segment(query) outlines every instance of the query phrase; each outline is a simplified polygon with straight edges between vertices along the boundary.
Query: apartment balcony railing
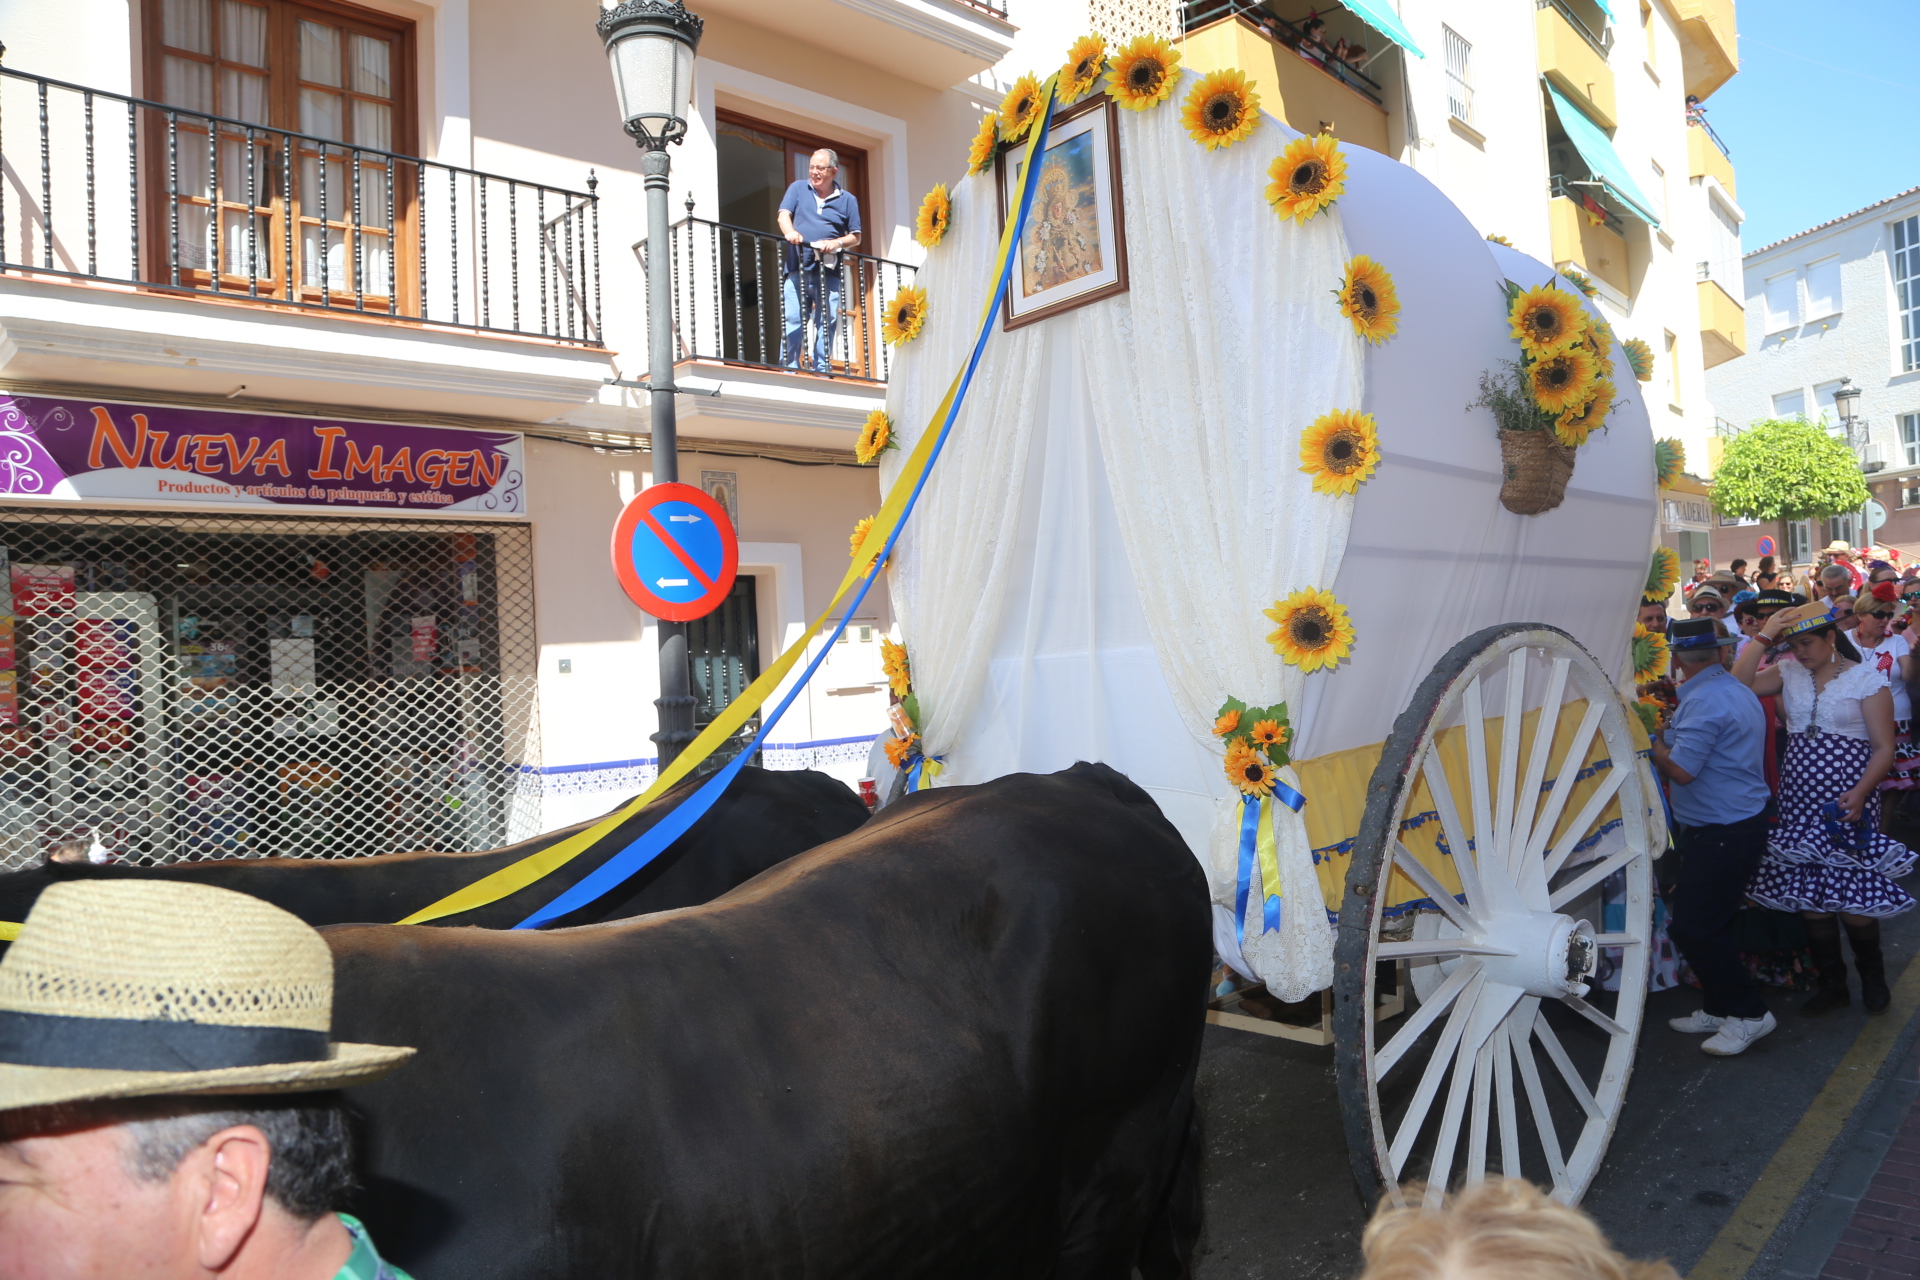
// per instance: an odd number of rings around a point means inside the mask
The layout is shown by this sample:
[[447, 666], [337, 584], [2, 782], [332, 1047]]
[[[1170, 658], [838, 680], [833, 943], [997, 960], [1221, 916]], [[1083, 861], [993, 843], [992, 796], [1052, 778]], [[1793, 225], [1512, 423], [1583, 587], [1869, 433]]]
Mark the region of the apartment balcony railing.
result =
[[1244, 17], [1277, 43], [1293, 51], [1331, 77], [1377, 104], [1383, 104], [1383, 87], [1359, 68], [1337, 56], [1334, 49], [1306, 34], [1302, 27], [1275, 14], [1254, 0], [1184, 0], [1183, 30], [1189, 33], [1226, 17]]
[[581, 192], [186, 109], [0, 68], [0, 273], [99, 282], [165, 292], [602, 345], [597, 178]]
[[1006, 5], [1002, 3], [994, 3], [990, 0], [957, 0], [961, 4], [1004, 20], [1008, 17]]
[[[797, 369], [870, 382], [885, 382], [889, 374], [892, 351], [882, 340], [882, 315], [901, 289], [914, 283], [916, 267], [857, 253], [841, 253], [836, 268], [807, 268], [791, 281], [783, 276], [784, 239], [777, 235], [689, 217], [673, 226], [676, 349], [679, 358], [712, 360], [759, 367]], [[830, 289], [837, 285], [840, 299], [838, 322], [828, 335], [828, 369], [813, 368], [819, 308], [795, 307], [800, 326], [789, 335], [782, 292]]]
[[1596, 33], [1564, 0], [1536, 0], [1536, 9], [1553, 8], [1570, 25], [1603, 60], [1609, 57], [1614, 38], [1613, 29], [1603, 23], [1601, 31]]

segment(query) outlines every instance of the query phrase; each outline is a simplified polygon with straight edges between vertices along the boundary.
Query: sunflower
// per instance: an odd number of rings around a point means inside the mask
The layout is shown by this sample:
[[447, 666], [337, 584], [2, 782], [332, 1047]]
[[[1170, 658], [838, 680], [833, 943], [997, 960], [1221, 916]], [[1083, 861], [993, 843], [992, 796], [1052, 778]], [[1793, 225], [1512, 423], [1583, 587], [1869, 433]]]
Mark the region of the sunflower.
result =
[[1570, 408], [1561, 414], [1554, 424], [1554, 431], [1561, 444], [1574, 449], [1584, 444], [1592, 431], [1602, 427], [1611, 408], [1616, 392], [1611, 381], [1603, 378], [1595, 380], [1590, 400], [1579, 406]]
[[1545, 285], [1523, 292], [1514, 301], [1510, 310], [1511, 331], [1529, 357], [1540, 359], [1553, 355], [1579, 342], [1586, 333], [1586, 314], [1570, 294], [1550, 285]]
[[916, 216], [915, 241], [929, 250], [939, 244], [951, 225], [952, 206], [946, 185], [939, 182], [925, 196]]
[[910, 735], [906, 738], [890, 737], [884, 744], [885, 753], [890, 764], [896, 769], [903, 768], [908, 760], [919, 751], [919, 735]]
[[1622, 344], [1623, 354], [1636, 379], [1641, 382], [1650, 382], [1653, 376], [1653, 356], [1650, 346], [1641, 338], [1629, 338]]
[[1496, 243], [1508, 247], [1512, 249], [1513, 245], [1510, 239], [1503, 235], [1494, 233], [1490, 233], [1485, 236], [1485, 240], [1492, 243]]
[[1225, 771], [1231, 783], [1244, 795], [1265, 797], [1270, 794], [1274, 779], [1274, 772], [1271, 766], [1244, 741], [1235, 741], [1228, 746], [1224, 763]]
[[881, 643], [883, 673], [887, 679], [891, 693], [896, 697], [905, 698], [911, 691], [911, 681], [908, 655], [905, 647], [882, 636]]
[[919, 335], [925, 321], [927, 308], [927, 295], [924, 289], [914, 286], [902, 287], [887, 308], [883, 321], [883, 337], [886, 342], [897, 345], [911, 341]]
[[857, 557], [862, 545], [873, 526], [875, 517], [869, 516], [860, 519], [856, 524], [850, 536], [850, 557]]
[[1612, 353], [1616, 338], [1609, 324], [1603, 320], [1589, 318], [1588, 332], [1584, 344], [1594, 357], [1597, 378], [1611, 378], [1615, 368]]
[[1560, 273], [1565, 278], [1584, 296], [1590, 299], [1597, 295], [1597, 288], [1587, 276], [1576, 270], [1569, 268]]
[[1633, 676], [1636, 682], [1641, 683], [1656, 679], [1667, 672], [1669, 660], [1669, 646], [1665, 635], [1647, 628], [1644, 624], [1635, 623], [1632, 641]]
[[1267, 640], [1284, 660], [1308, 672], [1324, 667], [1331, 667], [1350, 652], [1355, 633], [1347, 613], [1330, 592], [1309, 588], [1292, 594], [1262, 613], [1278, 625], [1278, 629], [1267, 636]]
[[1266, 198], [1281, 217], [1292, 217], [1301, 224], [1334, 202], [1343, 192], [1347, 165], [1338, 143], [1329, 133], [1295, 139], [1269, 167], [1268, 174], [1272, 180], [1266, 190]]
[[1210, 150], [1229, 145], [1248, 136], [1259, 122], [1258, 99], [1242, 71], [1230, 69], [1209, 73], [1197, 82], [1183, 103], [1182, 123], [1193, 140]]
[[867, 465], [875, 461], [882, 452], [893, 447], [890, 418], [883, 409], [875, 409], [868, 414], [856, 444], [855, 453], [857, 463]]
[[1676, 437], [1656, 441], [1655, 448], [1656, 476], [1659, 488], [1669, 488], [1684, 469], [1686, 460], [1683, 442]]
[[983, 117], [980, 128], [970, 144], [968, 158], [968, 173], [979, 174], [991, 165], [998, 147], [998, 114], [989, 110]]
[[1289, 735], [1289, 729], [1273, 720], [1260, 720], [1254, 725], [1250, 735], [1253, 742], [1266, 746], [1283, 745]]
[[1357, 255], [1348, 265], [1347, 274], [1337, 295], [1342, 314], [1349, 318], [1357, 334], [1370, 343], [1379, 344], [1396, 333], [1400, 306], [1391, 276], [1381, 265], [1364, 255]]
[[1152, 35], [1142, 35], [1133, 40], [1110, 59], [1106, 91], [1120, 106], [1139, 112], [1158, 104], [1170, 96], [1179, 79], [1178, 68], [1181, 57], [1164, 38]]
[[1585, 402], [1592, 393], [1595, 377], [1592, 357], [1585, 349], [1573, 348], [1534, 363], [1527, 370], [1529, 388], [1536, 402], [1544, 413], [1556, 415]]
[[1644, 595], [1648, 598], [1663, 601], [1670, 597], [1679, 577], [1680, 563], [1678, 552], [1672, 548], [1663, 546], [1654, 549], [1651, 556]]
[[1641, 697], [1634, 703], [1634, 708], [1646, 731], [1650, 736], [1659, 731], [1665, 707], [1657, 698]]
[[1003, 99], [999, 112], [1001, 138], [1008, 142], [1017, 142], [1024, 137], [1038, 115], [1041, 99], [1041, 86], [1032, 73], [1021, 77]]
[[1229, 709], [1222, 712], [1218, 717], [1214, 725], [1213, 732], [1216, 736], [1226, 737], [1234, 733], [1238, 727], [1240, 718], [1240, 711], [1236, 709]]
[[1089, 34], [1076, 41], [1069, 51], [1066, 64], [1061, 68], [1056, 95], [1062, 104], [1074, 102], [1091, 90], [1105, 66], [1107, 49], [1104, 39], [1099, 34]]
[[1313, 475], [1312, 486], [1315, 492], [1330, 494], [1352, 494], [1373, 472], [1379, 463], [1379, 446], [1372, 415], [1350, 410], [1334, 410], [1317, 418], [1303, 433], [1300, 447], [1301, 471]]

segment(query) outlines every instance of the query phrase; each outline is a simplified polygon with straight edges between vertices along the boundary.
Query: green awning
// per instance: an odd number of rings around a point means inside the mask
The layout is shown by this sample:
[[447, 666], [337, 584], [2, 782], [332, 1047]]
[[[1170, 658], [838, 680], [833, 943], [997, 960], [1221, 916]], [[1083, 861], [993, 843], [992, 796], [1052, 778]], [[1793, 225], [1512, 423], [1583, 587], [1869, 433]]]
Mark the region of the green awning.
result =
[[1611, 11], [1607, 0], [1594, 0], [1595, 4], [1606, 17], [1609, 22], [1617, 22], [1617, 20]]
[[1603, 130], [1581, 111], [1549, 81], [1543, 81], [1551, 97], [1562, 128], [1595, 177], [1608, 193], [1651, 227], [1657, 228], [1659, 223], [1650, 203], [1628, 174], [1628, 168]]
[[1415, 56], [1424, 58], [1424, 54], [1416, 44], [1393, 8], [1390, 0], [1341, 0], [1342, 4], [1369, 26]]

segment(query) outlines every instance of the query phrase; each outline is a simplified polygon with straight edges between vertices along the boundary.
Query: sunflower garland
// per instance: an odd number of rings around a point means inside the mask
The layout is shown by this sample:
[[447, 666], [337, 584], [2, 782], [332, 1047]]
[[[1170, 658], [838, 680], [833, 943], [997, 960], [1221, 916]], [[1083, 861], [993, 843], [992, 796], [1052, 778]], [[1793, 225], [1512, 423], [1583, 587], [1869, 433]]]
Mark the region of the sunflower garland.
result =
[[1653, 379], [1653, 354], [1649, 345], [1641, 338], [1629, 338], [1622, 345], [1623, 353], [1637, 381], [1648, 382]]
[[1651, 555], [1643, 599], [1653, 602], [1664, 602], [1669, 598], [1678, 582], [1680, 571], [1680, 560], [1677, 550], [1662, 546], [1654, 549]]
[[893, 696], [904, 699], [912, 692], [908, 652], [904, 645], [897, 644], [883, 636], [880, 640], [883, 672]]
[[1597, 288], [1589, 277], [1574, 269], [1569, 268], [1559, 273], [1565, 278], [1585, 297], [1589, 299], [1595, 298], [1598, 292]]
[[1358, 255], [1348, 263], [1346, 276], [1336, 294], [1342, 314], [1348, 318], [1359, 337], [1376, 346], [1396, 333], [1401, 307], [1390, 275], [1385, 268], [1365, 255]]
[[1373, 416], [1366, 413], [1341, 409], [1321, 415], [1302, 433], [1299, 471], [1313, 475], [1312, 487], [1315, 492], [1329, 494], [1352, 494], [1378, 468], [1379, 446]]
[[927, 295], [925, 289], [915, 286], [902, 287], [887, 308], [883, 318], [882, 337], [888, 344], [899, 345], [911, 341], [919, 335], [925, 322], [927, 309]]
[[998, 112], [989, 111], [984, 114], [978, 131], [970, 144], [968, 158], [968, 171], [969, 175], [981, 173], [991, 165], [998, 149]]
[[1270, 795], [1278, 770], [1290, 762], [1288, 747], [1291, 735], [1287, 707], [1284, 702], [1268, 707], [1250, 707], [1238, 699], [1229, 697], [1219, 710], [1214, 727], [1215, 736], [1224, 739], [1225, 751], [1224, 767], [1229, 780], [1243, 795], [1261, 797]]
[[1499, 244], [1510, 248], [1514, 247], [1511, 240], [1503, 235], [1495, 233], [1488, 233], [1485, 237], [1486, 241]]
[[1004, 98], [999, 109], [1000, 133], [1003, 140], [1010, 144], [1022, 140], [1038, 116], [1041, 99], [1041, 86], [1034, 75], [1028, 74], [1019, 78]]
[[1350, 653], [1355, 634], [1348, 613], [1331, 592], [1308, 588], [1292, 594], [1262, 612], [1279, 627], [1266, 638], [1282, 659], [1306, 672], [1332, 667]]
[[1069, 51], [1066, 63], [1061, 69], [1056, 95], [1062, 105], [1078, 100], [1093, 88], [1106, 65], [1107, 49], [1104, 39], [1099, 34], [1089, 34], [1076, 41]]
[[923, 247], [930, 249], [938, 245], [943, 239], [951, 224], [953, 206], [945, 183], [937, 183], [925, 196], [916, 216], [915, 241]]
[[1636, 683], [1642, 683], [1656, 679], [1667, 673], [1669, 662], [1669, 645], [1665, 635], [1636, 622], [1632, 640], [1633, 675]]
[[1209, 150], [1215, 150], [1246, 138], [1260, 122], [1259, 99], [1242, 71], [1229, 69], [1209, 73], [1198, 81], [1185, 99], [1182, 110], [1182, 123], [1192, 139]]
[[1534, 399], [1545, 413], [1558, 415], [1584, 404], [1591, 395], [1595, 384], [1594, 364], [1590, 353], [1574, 347], [1533, 363], [1528, 370], [1528, 385]]
[[1272, 180], [1266, 189], [1266, 198], [1281, 218], [1292, 217], [1300, 225], [1328, 207], [1344, 192], [1347, 164], [1338, 142], [1329, 134], [1323, 133], [1318, 136], [1295, 138], [1269, 166], [1268, 175]]
[[1663, 489], [1671, 487], [1685, 467], [1686, 457], [1683, 442], [1677, 438], [1668, 438], [1655, 442], [1655, 462], [1658, 487]]
[[1518, 294], [1511, 303], [1509, 316], [1512, 334], [1520, 343], [1524, 354], [1531, 359], [1545, 359], [1579, 343], [1587, 334], [1587, 313], [1571, 295], [1551, 285], [1544, 285]]
[[1180, 56], [1165, 38], [1143, 34], [1129, 43], [1110, 59], [1106, 91], [1121, 107], [1142, 112], [1166, 100], [1178, 83]]
[[876, 461], [882, 452], [898, 447], [893, 439], [891, 419], [882, 408], [869, 412], [855, 446], [856, 461], [861, 465], [869, 465]]

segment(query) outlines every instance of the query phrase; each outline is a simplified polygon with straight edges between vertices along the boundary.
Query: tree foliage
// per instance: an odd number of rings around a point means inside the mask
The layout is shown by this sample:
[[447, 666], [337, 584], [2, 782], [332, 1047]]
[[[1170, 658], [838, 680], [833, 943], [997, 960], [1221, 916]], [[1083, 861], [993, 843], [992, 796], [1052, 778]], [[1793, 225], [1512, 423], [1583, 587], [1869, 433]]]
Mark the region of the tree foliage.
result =
[[1712, 505], [1722, 515], [1771, 521], [1819, 518], [1859, 509], [1870, 499], [1854, 451], [1820, 425], [1801, 418], [1758, 420], [1727, 442], [1723, 459], [1713, 474]]

